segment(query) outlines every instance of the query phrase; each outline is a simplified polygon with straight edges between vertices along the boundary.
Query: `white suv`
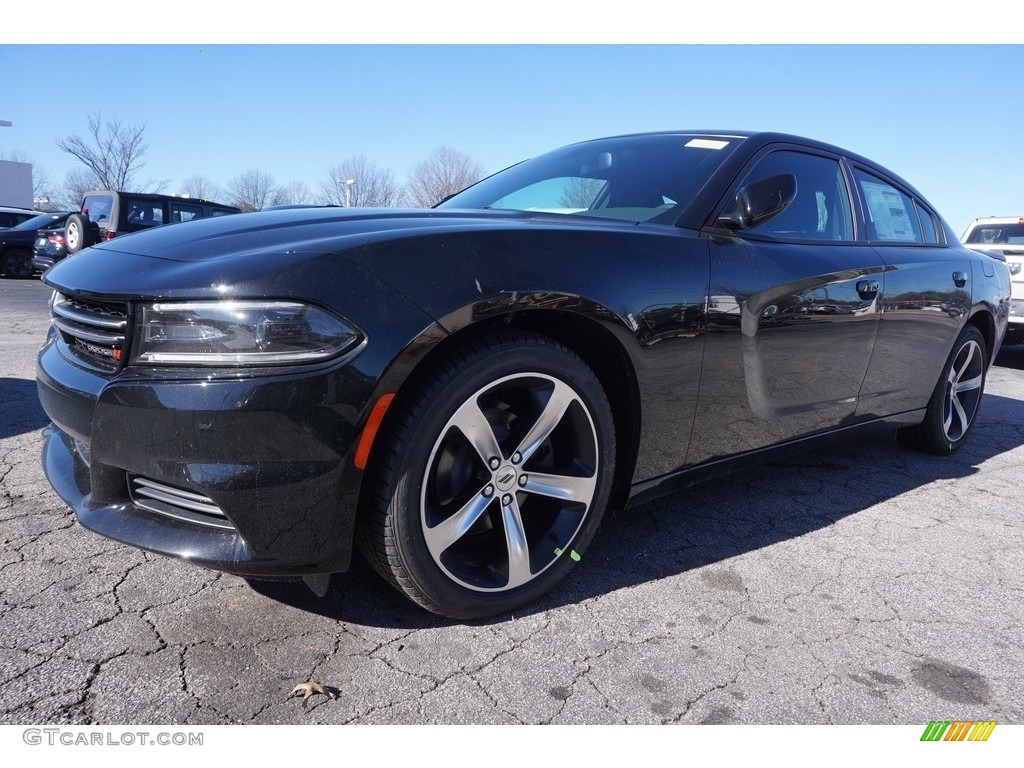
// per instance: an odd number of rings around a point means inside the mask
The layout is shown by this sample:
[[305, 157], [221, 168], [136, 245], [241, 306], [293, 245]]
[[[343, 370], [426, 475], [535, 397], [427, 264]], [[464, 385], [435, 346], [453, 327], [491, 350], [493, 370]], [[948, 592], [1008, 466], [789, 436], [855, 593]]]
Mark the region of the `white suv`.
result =
[[1012, 284], [1012, 296], [1008, 329], [1003, 344], [1008, 345], [1024, 343], [1024, 216], [1019, 217], [987, 217], [974, 219], [961, 238], [962, 243], [975, 250], [997, 252], [1005, 257], [1010, 272]]

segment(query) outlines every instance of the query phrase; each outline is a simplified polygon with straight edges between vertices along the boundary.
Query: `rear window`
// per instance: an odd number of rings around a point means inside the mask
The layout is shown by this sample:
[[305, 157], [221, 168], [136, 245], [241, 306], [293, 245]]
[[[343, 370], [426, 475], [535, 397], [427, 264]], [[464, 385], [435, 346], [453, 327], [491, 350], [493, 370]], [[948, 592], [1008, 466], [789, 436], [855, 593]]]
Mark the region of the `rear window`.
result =
[[86, 214], [91, 222], [105, 226], [109, 224], [113, 202], [112, 197], [108, 195], [91, 195], [84, 198], [81, 211]]
[[1024, 223], [1013, 223], [1009, 224], [979, 224], [969, 232], [965, 244], [1024, 244]]

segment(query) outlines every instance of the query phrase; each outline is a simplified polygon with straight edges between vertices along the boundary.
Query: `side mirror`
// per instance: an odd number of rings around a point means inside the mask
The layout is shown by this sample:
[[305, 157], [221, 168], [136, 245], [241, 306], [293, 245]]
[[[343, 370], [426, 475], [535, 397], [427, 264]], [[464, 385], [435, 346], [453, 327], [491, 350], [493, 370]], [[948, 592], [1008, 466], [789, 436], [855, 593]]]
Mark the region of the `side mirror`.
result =
[[737, 193], [732, 205], [726, 208], [715, 222], [717, 226], [732, 230], [748, 229], [769, 220], [783, 211], [792, 203], [796, 196], [798, 187], [796, 177], [792, 174], [781, 174], [753, 182], [742, 187]]

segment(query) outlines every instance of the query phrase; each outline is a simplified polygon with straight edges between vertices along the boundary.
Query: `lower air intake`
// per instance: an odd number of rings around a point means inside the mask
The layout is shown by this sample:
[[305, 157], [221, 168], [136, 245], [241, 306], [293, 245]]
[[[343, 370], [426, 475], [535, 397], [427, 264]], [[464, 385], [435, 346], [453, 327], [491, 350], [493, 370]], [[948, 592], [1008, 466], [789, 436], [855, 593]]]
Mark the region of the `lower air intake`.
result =
[[234, 532], [235, 528], [218, 506], [209, 498], [199, 494], [170, 486], [137, 476], [129, 475], [130, 495], [136, 506], [153, 514], [196, 525]]

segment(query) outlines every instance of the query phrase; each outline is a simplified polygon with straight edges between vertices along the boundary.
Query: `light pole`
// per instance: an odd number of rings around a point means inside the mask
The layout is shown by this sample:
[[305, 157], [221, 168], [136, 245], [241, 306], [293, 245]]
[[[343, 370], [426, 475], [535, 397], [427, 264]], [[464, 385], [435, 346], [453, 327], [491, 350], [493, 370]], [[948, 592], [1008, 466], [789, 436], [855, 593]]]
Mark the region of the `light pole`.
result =
[[350, 179], [344, 180], [336, 179], [336, 185], [344, 185], [345, 199], [345, 207], [350, 207], [350, 189], [355, 183], [355, 179]]

